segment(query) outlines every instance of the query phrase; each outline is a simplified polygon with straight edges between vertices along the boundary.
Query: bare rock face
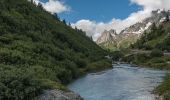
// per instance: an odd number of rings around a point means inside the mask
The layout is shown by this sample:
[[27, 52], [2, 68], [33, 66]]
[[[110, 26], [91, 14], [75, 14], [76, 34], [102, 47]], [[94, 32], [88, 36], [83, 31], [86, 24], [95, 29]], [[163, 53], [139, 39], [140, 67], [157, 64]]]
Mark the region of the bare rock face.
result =
[[42, 94], [36, 98], [38, 99], [36, 100], [83, 100], [83, 99], [80, 95], [73, 92], [72, 91], [66, 92], [59, 90], [44, 90], [43, 94]]
[[141, 22], [139, 22], [129, 27], [128, 27], [120, 32], [120, 34], [136, 34], [140, 35], [141, 34], [145, 31], [149, 30], [152, 24], [154, 23], [158, 26], [163, 22], [165, 21], [167, 16], [170, 16], [170, 11], [166, 11], [162, 9], [157, 9], [159, 10], [152, 11], [151, 17], [149, 17], [145, 19]]
[[116, 40], [116, 36], [117, 34], [115, 30], [106, 31], [106, 29], [102, 34], [97, 40], [96, 43], [99, 44], [106, 42], [114, 42]]

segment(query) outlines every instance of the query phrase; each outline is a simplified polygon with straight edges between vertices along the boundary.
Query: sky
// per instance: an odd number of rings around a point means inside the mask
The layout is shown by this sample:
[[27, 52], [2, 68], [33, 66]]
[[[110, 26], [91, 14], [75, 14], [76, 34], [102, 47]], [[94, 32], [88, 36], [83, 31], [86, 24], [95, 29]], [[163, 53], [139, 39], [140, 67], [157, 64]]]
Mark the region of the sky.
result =
[[124, 19], [131, 13], [138, 10], [139, 8], [139, 6], [135, 5], [130, 5], [129, 1], [127, 0], [65, 0], [65, 3], [71, 6], [72, 11], [69, 13], [63, 13], [59, 14], [61, 18], [64, 18], [69, 21], [73, 23], [77, 22], [78, 20], [85, 19], [94, 20], [98, 22], [102, 21], [106, 22], [110, 21], [113, 17], [119, 19], [117, 18]]
[[141, 21], [146, 18], [150, 16], [151, 16], [151, 11], [159, 9], [163, 9], [168, 10], [170, 9], [170, 0], [33, 0], [37, 3], [42, 3], [42, 4], [45, 9], [53, 14], [56, 13], [60, 16], [61, 19], [65, 19], [68, 22], [70, 22], [73, 28], [76, 27], [83, 30], [87, 33], [88, 36], [92, 36], [95, 41], [101, 34], [104, 30], [116, 29], [117, 33], [129, 26]]

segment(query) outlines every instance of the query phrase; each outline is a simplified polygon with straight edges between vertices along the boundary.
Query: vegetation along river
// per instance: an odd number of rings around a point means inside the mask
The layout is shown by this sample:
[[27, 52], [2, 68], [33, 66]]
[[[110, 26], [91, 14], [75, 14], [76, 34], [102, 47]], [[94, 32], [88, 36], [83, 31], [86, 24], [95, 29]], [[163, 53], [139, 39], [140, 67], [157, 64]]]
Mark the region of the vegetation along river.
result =
[[78, 93], [86, 100], [154, 100], [155, 97], [151, 92], [154, 88], [155, 87], [162, 81], [162, 77], [166, 74], [166, 71], [151, 69], [148, 68], [134, 67], [132, 65], [126, 64], [118, 64], [120, 65], [115, 65], [113, 66], [114, 68], [110, 70], [102, 71], [104, 72], [92, 73], [87, 75], [75, 81], [68, 85], [69, 88], [74, 91]]

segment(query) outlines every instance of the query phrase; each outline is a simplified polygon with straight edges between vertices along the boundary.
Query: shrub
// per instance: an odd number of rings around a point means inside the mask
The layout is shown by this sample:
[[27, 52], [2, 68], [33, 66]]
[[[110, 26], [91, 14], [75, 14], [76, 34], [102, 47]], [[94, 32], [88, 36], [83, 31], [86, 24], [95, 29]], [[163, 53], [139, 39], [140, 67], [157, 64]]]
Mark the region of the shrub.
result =
[[77, 58], [76, 63], [79, 69], [80, 68], [85, 68], [87, 65], [86, 61], [82, 59], [78, 59]]
[[138, 54], [135, 56], [135, 60], [139, 62], [143, 63], [147, 62], [145, 61], [150, 58], [148, 55], [149, 54]]
[[165, 63], [167, 61], [165, 59], [158, 57], [151, 59], [151, 62], [154, 63]]
[[[22, 70], [18, 69], [12, 68], [9, 66], [10, 67], [5, 67], [1, 65], [0, 74], [0, 99], [3, 100], [29, 100], [33, 95], [33, 97], [37, 95], [42, 88], [39, 84], [40, 84], [40, 81], [36, 79], [32, 73], [30, 72], [26, 72]], [[7, 70], [3, 71], [5, 70], [3, 69], [9, 69]]]
[[157, 49], [153, 49], [155, 50], [152, 50], [150, 56], [153, 57], [162, 57], [163, 56], [163, 52]]
[[113, 51], [112, 58], [114, 61], [117, 61], [125, 55], [120, 51], [115, 51], [114, 53]]

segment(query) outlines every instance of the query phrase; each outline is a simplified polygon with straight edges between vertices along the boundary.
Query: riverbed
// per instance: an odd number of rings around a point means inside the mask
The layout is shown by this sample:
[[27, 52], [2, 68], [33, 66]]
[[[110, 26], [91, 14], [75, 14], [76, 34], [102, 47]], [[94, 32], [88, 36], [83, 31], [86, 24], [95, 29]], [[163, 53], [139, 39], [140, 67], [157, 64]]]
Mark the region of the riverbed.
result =
[[162, 80], [163, 77], [166, 73], [166, 71], [151, 69], [147, 68], [135, 67], [133, 65], [127, 64], [119, 64], [113, 66], [113, 69], [107, 70], [102, 72], [94, 73], [87, 74], [87, 75], [75, 81], [68, 85], [68, 88], [73, 91], [80, 94], [84, 99], [85, 100], [155, 100], [155, 98], [154, 94], [152, 94], [153, 89], [158, 85], [159, 85]]

